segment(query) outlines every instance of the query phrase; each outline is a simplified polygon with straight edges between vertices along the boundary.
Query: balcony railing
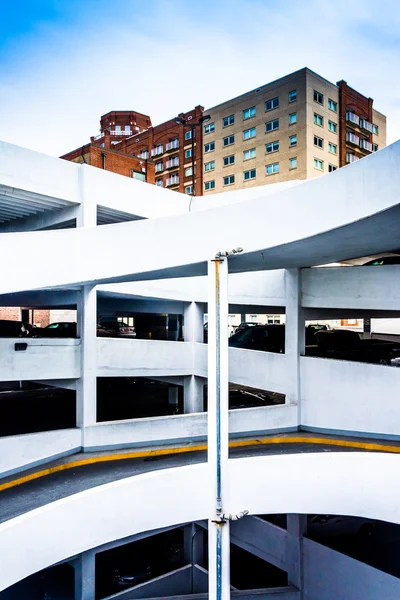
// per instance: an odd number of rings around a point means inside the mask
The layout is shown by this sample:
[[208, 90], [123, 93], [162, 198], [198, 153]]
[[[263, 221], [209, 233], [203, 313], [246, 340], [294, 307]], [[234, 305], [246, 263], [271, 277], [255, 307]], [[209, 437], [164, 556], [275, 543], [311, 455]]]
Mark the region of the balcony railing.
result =
[[346, 114], [346, 121], [350, 122], [356, 125], [359, 125], [360, 120], [358, 115], [350, 111], [347, 111]]
[[163, 181], [161, 180], [157, 180], [155, 183], [156, 186], [163, 187]]
[[139, 153], [138, 158], [145, 160], [147, 160], [149, 157], [149, 152], [147, 151], [145, 152]]
[[360, 137], [351, 132], [347, 132], [346, 135], [346, 141], [352, 144], [359, 146], [360, 144]]
[[346, 163], [351, 163], [355, 162], [359, 160], [359, 157], [355, 156], [354, 154], [348, 153], [346, 155]]
[[373, 133], [373, 124], [364, 119], [360, 119], [360, 128], [361, 128], [368, 131], [368, 132]]
[[95, 136], [94, 135], [94, 140], [96, 140], [100, 139], [104, 137], [104, 133], [103, 132], [99, 134]]
[[180, 166], [179, 165], [179, 160], [177, 157], [167, 161], [166, 164], [166, 168], [168, 169], [176, 167]]
[[155, 172], [158, 173], [162, 172], [164, 170], [163, 163], [159, 163], [155, 165]]
[[129, 136], [133, 134], [133, 131], [131, 130], [110, 130], [110, 135], [113, 136]]
[[167, 186], [179, 185], [179, 176], [176, 175], [169, 178], [167, 178], [166, 183]]
[[167, 152], [171, 150], [178, 149], [179, 147], [179, 141], [177, 138], [176, 140], [172, 140], [172, 141], [166, 144], [166, 150]]
[[373, 145], [368, 140], [362, 139], [360, 141], [360, 146], [361, 148], [370, 152], [374, 151], [373, 150]]
[[156, 147], [151, 150], [151, 155], [152, 157], [155, 156], [162, 154], [163, 154], [163, 146], [161, 145]]

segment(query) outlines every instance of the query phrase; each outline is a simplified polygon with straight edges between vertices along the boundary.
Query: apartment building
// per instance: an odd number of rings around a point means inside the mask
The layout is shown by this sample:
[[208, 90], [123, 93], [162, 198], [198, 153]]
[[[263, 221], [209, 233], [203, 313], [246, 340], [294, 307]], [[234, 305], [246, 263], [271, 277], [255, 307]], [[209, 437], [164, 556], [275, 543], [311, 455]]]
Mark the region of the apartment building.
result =
[[[212, 117], [203, 129], [204, 194], [244, 188], [297, 179], [310, 179], [332, 171], [352, 160], [348, 156], [351, 151], [356, 159], [379, 149], [386, 144], [386, 118], [372, 108], [373, 99], [368, 99], [341, 82], [335, 85], [307, 68], [303, 69], [204, 111]], [[352, 110], [355, 116], [351, 126], [351, 135], [347, 132], [348, 117]], [[352, 135], [353, 126], [362, 128], [362, 135]]]

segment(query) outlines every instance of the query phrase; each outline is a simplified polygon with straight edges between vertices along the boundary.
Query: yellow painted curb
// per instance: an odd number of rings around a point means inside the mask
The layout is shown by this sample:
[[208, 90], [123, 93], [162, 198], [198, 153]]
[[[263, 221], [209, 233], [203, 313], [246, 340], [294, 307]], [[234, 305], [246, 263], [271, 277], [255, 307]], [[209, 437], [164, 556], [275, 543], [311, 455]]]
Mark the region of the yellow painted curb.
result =
[[[197, 446], [179, 447], [129, 452], [121, 454], [116, 454], [102, 455], [65, 463], [44, 469], [16, 479], [0, 484], [0, 491], [12, 488], [20, 485], [61, 471], [98, 463], [159, 456], [164, 456], [196, 452], [207, 450], [207, 444], [195, 445]], [[400, 446], [393, 446], [376, 443], [317, 437], [288, 436], [286, 437], [272, 437], [260, 439], [230, 441], [229, 448], [235, 448], [262, 445], [285, 444], [297, 443], [323, 445], [361, 449], [368, 451], [375, 451], [393, 453], [400, 453]]]

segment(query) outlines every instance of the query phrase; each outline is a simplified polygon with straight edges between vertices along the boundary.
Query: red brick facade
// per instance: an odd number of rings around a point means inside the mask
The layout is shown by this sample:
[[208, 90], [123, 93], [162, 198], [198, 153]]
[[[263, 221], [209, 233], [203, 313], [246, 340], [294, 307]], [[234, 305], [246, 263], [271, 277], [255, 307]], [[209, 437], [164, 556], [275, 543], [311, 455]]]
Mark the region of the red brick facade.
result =
[[[339, 88], [339, 167], [345, 166], [349, 162], [349, 155], [354, 155], [355, 159], [361, 158], [373, 151], [366, 148], [360, 148], [360, 143], [364, 144], [363, 140], [371, 144], [373, 140], [372, 131], [360, 126], [363, 120], [373, 125], [373, 99], [364, 96], [352, 88], [348, 86], [346, 81], [342, 80], [336, 83]], [[359, 122], [352, 122], [350, 113], [354, 114]], [[368, 144], [363, 145], [368, 146]]]

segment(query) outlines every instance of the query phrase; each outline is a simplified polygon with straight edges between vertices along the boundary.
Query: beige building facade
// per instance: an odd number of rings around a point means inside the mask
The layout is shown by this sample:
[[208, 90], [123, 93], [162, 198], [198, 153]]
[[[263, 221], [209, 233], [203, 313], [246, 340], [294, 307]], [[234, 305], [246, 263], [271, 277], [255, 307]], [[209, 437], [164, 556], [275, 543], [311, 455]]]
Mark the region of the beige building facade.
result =
[[[203, 130], [203, 195], [235, 189], [240, 189], [285, 181], [314, 178], [339, 168], [339, 87], [306, 68], [300, 70], [205, 111], [211, 118]], [[379, 148], [383, 146], [386, 139], [386, 118], [374, 110], [379, 124]]]

